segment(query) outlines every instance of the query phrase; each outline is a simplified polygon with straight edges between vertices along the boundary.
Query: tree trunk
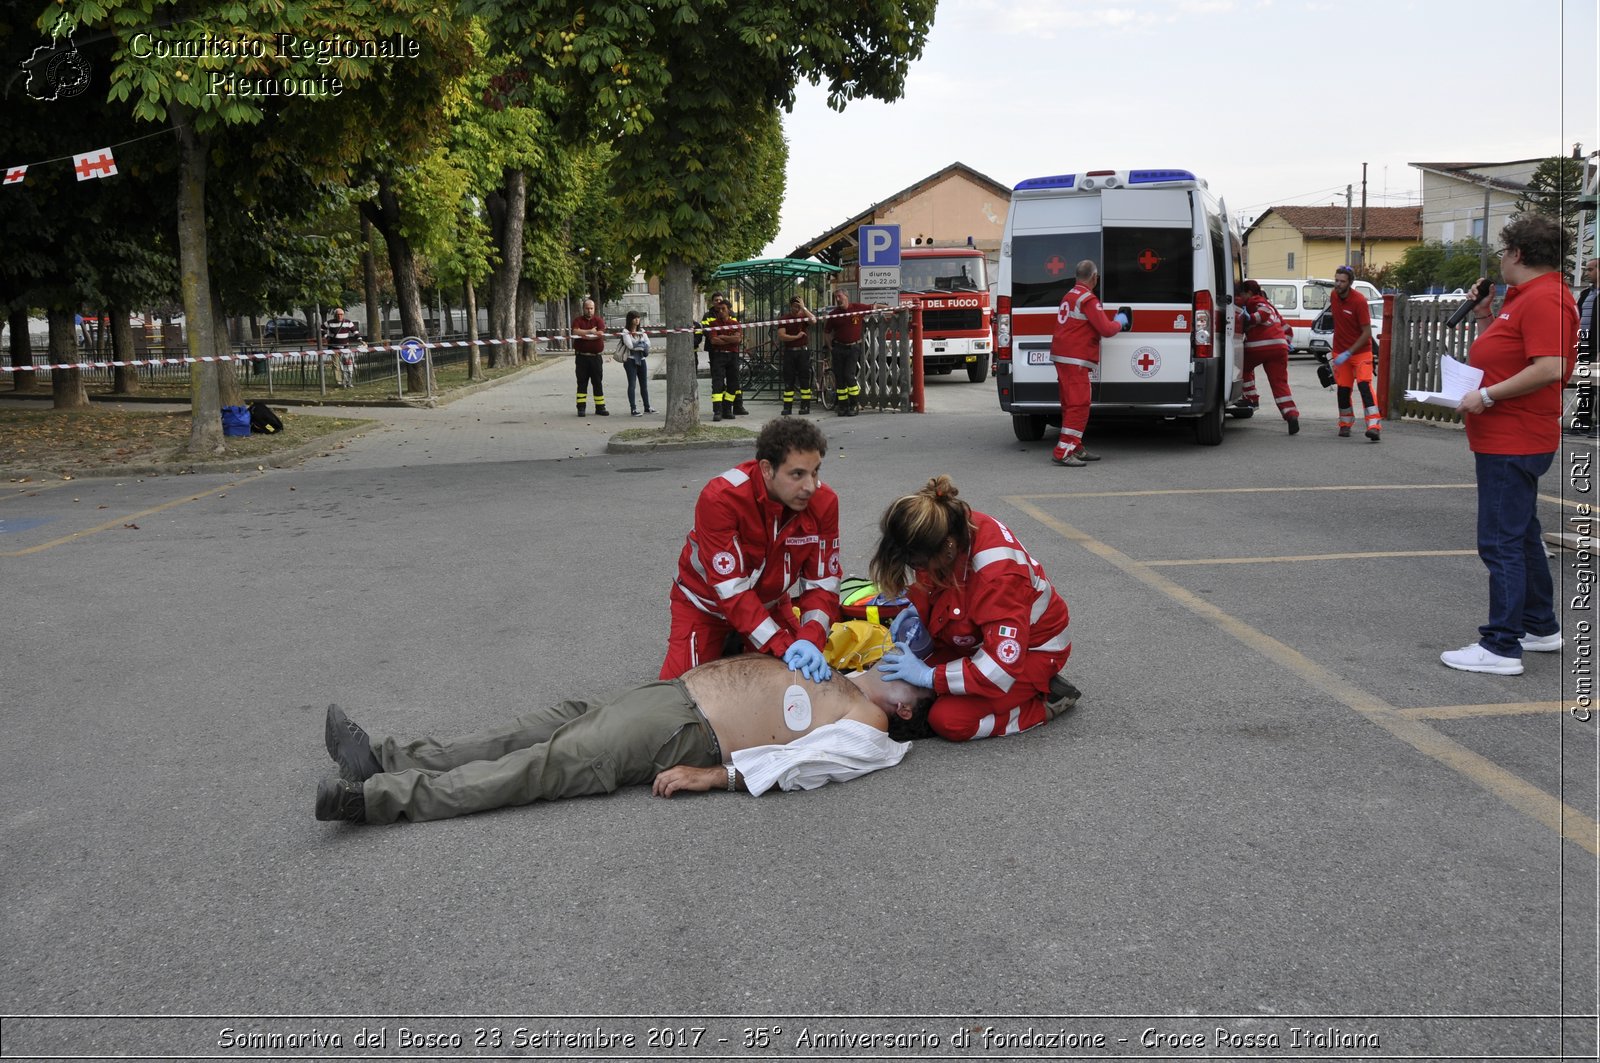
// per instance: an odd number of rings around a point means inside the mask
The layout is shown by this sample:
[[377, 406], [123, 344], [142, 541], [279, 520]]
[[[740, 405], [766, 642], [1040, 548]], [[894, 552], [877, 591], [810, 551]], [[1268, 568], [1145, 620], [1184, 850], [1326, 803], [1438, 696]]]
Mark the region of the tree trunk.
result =
[[25, 308], [13, 309], [7, 318], [10, 331], [10, 348], [11, 364], [16, 371], [11, 374], [13, 391], [28, 393], [36, 390], [37, 384], [34, 370], [21, 367], [33, 365], [28, 313]]
[[[666, 413], [665, 428], [668, 433], [687, 434], [699, 426], [699, 402], [696, 362], [691, 333], [673, 332], [667, 336], [666, 372]], [[680, 257], [669, 258], [661, 289], [661, 301], [664, 324], [673, 326], [692, 321], [693, 279], [691, 265]]]
[[185, 107], [174, 105], [169, 112], [179, 145], [178, 218], [180, 281], [187, 323], [185, 348], [190, 359], [191, 413], [190, 455], [208, 456], [224, 452], [217, 370], [216, 363], [199, 361], [215, 352], [205, 216], [206, 145], [192, 128], [192, 113]]
[[[375, 198], [362, 204], [360, 209], [385, 240], [401, 321], [402, 336], [424, 337], [424, 314], [413, 249], [402, 231], [400, 206], [390, 178], [386, 173], [378, 176], [378, 192]], [[427, 363], [406, 363], [406, 388], [414, 394], [427, 392], [430, 387], [424, 374]]]
[[514, 348], [518, 353], [517, 363], [530, 362], [537, 356], [536, 327], [536, 314], [537, 308], [531, 282], [524, 278], [519, 281], [518, 290], [518, 331], [519, 341]]
[[[129, 307], [114, 304], [108, 311], [111, 316], [111, 341], [113, 361], [128, 362], [136, 358], [133, 331], [129, 318]], [[133, 395], [141, 391], [137, 367], [129, 365], [113, 366], [113, 393], [119, 395]]]
[[362, 261], [366, 315], [365, 330], [368, 344], [383, 342], [381, 310], [378, 300], [378, 288], [373, 240], [373, 230], [370, 222], [364, 215], [361, 220], [363, 252]]
[[[491, 334], [503, 340], [511, 340], [515, 335], [518, 284], [522, 273], [524, 231], [526, 212], [526, 174], [521, 170], [506, 170], [503, 189], [492, 197], [497, 201], [491, 211], [491, 220], [496, 223], [494, 233], [501, 261], [492, 278], [492, 305]], [[496, 350], [491, 348], [491, 366], [498, 364], [495, 359]]]
[[[76, 363], [80, 360], [74, 319], [76, 312], [72, 308], [64, 309], [47, 309], [49, 344], [48, 359], [53, 365]], [[57, 368], [51, 371], [53, 403], [56, 409], [86, 408], [89, 404], [81, 370], [75, 368], [66, 370]]]
[[481, 350], [478, 344], [479, 336], [477, 318], [476, 291], [470, 275], [464, 282], [464, 301], [467, 326], [466, 331], [468, 343], [467, 354], [468, 380], [478, 381], [484, 378]]
[[213, 325], [215, 354], [218, 359], [217, 370], [219, 406], [242, 405], [243, 401], [236, 363], [230, 359], [233, 353], [226, 328], [220, 326], [227, 320], [218, 289], [212, 286]]

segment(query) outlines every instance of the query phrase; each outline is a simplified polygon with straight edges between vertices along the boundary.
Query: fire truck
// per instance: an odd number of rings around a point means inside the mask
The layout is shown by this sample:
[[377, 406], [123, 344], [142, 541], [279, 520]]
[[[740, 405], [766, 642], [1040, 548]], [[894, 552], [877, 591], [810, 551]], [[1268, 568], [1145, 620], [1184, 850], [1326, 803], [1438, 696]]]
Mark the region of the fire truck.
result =
[[901, 305], [919, 305], [922, 312], [922, 350], [925, 375], [946, 374], [964, 366], [971, 382], [981, 382], [987, 378], [992, 351], [991, 308], [986, 262], [982, 251], [971, 247], [901, 247]]

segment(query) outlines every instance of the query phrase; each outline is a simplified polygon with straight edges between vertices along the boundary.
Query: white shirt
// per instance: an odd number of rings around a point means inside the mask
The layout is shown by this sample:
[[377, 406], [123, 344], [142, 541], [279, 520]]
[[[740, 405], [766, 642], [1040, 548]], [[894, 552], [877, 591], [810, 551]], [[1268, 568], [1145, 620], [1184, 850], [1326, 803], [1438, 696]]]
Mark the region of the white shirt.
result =
[[900, 763], [912, 744], [891, 740], [887, 734], [858, 721], [846, 719], [820, 727], [788, 744], [760, 746], [734, 752], [731, 761], [744, 778], [748, 792], [757, 796], [776, 785], [782, 790], [813, 789], [833, 781], [844, 781]]

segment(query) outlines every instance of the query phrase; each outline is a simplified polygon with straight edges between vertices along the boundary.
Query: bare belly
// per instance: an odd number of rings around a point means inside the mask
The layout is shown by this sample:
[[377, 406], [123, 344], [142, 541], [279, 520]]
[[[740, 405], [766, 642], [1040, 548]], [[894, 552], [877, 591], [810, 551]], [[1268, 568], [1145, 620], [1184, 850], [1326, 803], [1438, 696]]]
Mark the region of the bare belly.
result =
[[764, 654], [747, 654], [704, 664], [683, 675], [684, 684], [715, 730], [725, 757], [733, 751], [769, 744], [785, 744], [824, 725], [851, 717], [883, 730], [883, 714], [852, 681], [837, 675], [827, 683], [815, 683], [788, 669], [780, 660]]

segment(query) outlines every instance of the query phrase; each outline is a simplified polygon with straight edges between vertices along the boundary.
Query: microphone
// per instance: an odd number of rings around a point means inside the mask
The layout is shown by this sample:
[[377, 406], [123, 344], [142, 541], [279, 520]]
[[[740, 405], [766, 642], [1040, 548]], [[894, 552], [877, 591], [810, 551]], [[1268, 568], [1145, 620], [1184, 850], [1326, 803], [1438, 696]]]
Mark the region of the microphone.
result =
[[1446, 328], [1456, 328], [1480, 302], [1492, 294], [1493, 286], [1487, 282], [1487, 278], [1480, 277], [1477, 283], [1479, 290], [1478, 296], [1464, 301], [1452, 314], [1445, 323]]

